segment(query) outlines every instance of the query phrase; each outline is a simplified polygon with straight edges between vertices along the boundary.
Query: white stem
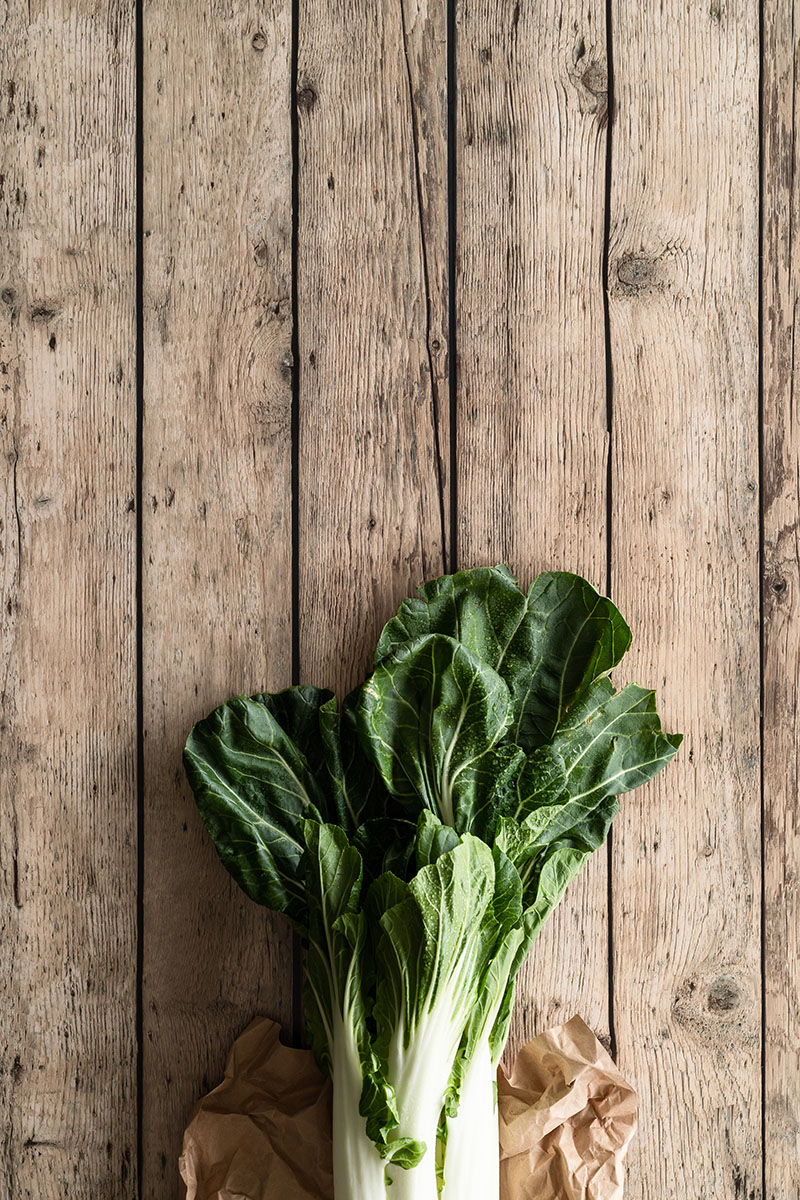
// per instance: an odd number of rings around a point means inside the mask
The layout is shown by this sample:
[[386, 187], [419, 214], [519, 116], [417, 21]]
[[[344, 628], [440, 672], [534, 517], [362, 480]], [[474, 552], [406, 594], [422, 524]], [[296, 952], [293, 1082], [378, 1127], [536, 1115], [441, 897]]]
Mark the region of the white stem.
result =
[[499, 1135], [495, 1088], [496, 1072], [492, 1063], [489, 1043], [487, 1039], [479, 1044], [467, 1070], [462, 1086], [459, 1108], [456, 1117], [448, 1120], [444, 1167], [444, 1186], [440, 1200], [499, 1200]]
[[[392, 1183], [387, 1194], [390, 1200], [438, 1200], [438, 1185], [436, 1171], [436, 1139], [441, 1103], [441, 1098], [438, 1103], [429, 1101], [421, 1103], [400, 1105], [403, 1134], [425, 1142], [426, 1149], [422, 1159], [415, 1167], [408, 1169], [390, 1166], [389, 1173]], [[414, 1099], [420, 1098], [418, 1092]]]
[[443, 991], [433, 1008], [424, 1014], [417, 1023], [409, 1047], [404, 1046], [404, 1030], [397, 1028], [390, 1056], [389, 1076], [395, 1088], [399, 1117], [398, 1131], [403, 1135], [425, 1143], [426, 1151], [417, 1166], [409, 1170], [390, 1168], [392, 1184], [388, 1194], [391, 1200], [438, 1200], [438, 1183], [436, 1171], [436, 1141], [441, 1113], [464, 1021], [454, 1014], [455, 1004], [447, 992]]
[[356, 1045], [351, 1028], [336, 1014], [332, 1050], [333, 1108], [333, 1167], [335, 1200], [387, 1200], [384, 1163], [366, 1132], [366, 1123], [359, 1113], [359, 1104], [362, 1087], [362, 1078]]
[[390, 1166], [389, 1173], [392, 1183], [386, 1194], [389, 1200], [438, 1200], [437, 1182], [434, 1161], [429, 1162], [427, 1153], [424, 1159], [416, 1166], [407, 1170]]

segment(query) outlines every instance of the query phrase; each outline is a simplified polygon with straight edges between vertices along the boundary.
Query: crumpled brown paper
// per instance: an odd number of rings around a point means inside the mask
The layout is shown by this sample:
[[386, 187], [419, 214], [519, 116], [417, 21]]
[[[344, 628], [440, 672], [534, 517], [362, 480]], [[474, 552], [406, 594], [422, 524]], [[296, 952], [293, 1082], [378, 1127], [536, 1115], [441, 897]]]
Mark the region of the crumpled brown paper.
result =
[[[261, 1017], [253, 1022], [233, 1045], [222, 1083], [197, 1104], [185, 1133], [180, 1170], [190, 1200], [333, 1200], [330, 1083], [319, 1074], [310, 1052], [283, 1047], [278, 1024]], [[510, 1074], [498, 1071], [498, 1097], [502, 1200], [622, 1200], [625, 1152], [636, 1128], [636, 1095], [590, 1029], [577, 1017], [529, 1042], [519, 1053]]]
[[500, 1130], [501, 1194], [504, 1200], [622, 1200], [625, 1155], [636, 1128], [637, 1095], [631, 1085], [627, 1083], [597, 1038], [578, 1016], [566, 1024], [549, 1030], [522, 1047], [508, 1076], [498, 1071], [498, 1101]]

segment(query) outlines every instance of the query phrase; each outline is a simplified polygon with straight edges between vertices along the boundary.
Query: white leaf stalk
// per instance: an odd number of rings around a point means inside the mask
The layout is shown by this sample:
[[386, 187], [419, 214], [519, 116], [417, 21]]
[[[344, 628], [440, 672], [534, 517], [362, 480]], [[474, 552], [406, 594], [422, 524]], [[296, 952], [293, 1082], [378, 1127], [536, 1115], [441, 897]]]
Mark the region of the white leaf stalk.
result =
[[449, 989], [444, 989], [431, 1009], [417, 1022], [408, 1047], [404, 1049], [402, 1029], [394, 1039], [390, 1060], [390, 1076], [395, 1087], [402, 1134], [425, 1143], [426, 1150], [418, 1165], [410, 1169], [390, 1168], [391, 1200], [437, 1200], [439, 1194], [436, 1167], [436, 1146], [441, 1115], [464, 1025], [464, 1016], [458, 1012], [458, 997]]
[[457, 1115], [447, 1120], [447, 1132], [444, 1161], [444, 1184], [440, 1200], [499, 1200], [499, 1166], [496, 1073], [488, 1038], [480, 1042], [465, 1073]]
[[334, 1017], [334, 1028], [331, 1042], [333, 1097], [333, 1167], [335, 1200], [386, 1200], [385, 1166], [376, 1147], [366, 1133], [366, 1122], [358, 1110], [363, 1082], [362, 1071], [355, 1038], [352, 1027], [337, 1013]]

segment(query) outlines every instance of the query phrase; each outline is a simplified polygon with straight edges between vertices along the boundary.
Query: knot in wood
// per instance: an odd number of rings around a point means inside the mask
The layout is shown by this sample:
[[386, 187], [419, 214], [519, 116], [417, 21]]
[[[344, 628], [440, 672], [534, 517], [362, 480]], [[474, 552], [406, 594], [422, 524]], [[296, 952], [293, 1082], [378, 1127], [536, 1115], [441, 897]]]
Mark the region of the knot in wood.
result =
[[313, 85], [309, 83], [305, 83], [299, 89], [297, 95], [297, 104], [300, 109], [307, 112], [312, 110], [317, 103], [318, 97], [316, 90]]
[[712, 981], [710, 985], [707, 1000], [707, 1007], [710, 1012], [724, 1013], [729, 1012], [738, 1007], [740, 1000], [740, 991], [735, 981], [731, 977], [723, 976]]

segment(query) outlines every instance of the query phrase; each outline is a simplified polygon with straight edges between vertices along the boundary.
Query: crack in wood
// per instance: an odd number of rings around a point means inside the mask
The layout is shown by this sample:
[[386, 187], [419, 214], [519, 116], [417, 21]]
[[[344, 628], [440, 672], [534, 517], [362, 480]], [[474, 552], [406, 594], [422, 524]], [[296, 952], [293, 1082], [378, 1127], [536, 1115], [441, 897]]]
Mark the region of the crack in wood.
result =
[[[444, 488], [444, 470], [441, 451], [438, 383], [435, 376], [431, 343], [431, 306], [427, 244], [425, 230], [421, 173], [419, 157], [419, 136], [413, 88], [412, 71], [409, 56], [404, 0], [400, 0], [401, 31], [409, 100], [412, 135], [413, 160], [424, 289], [425, 311], [426, 315], [425, 342], [429, 374], [435, 461], [440, 515], [442, 566], [444, 572], [448, 572], [448, 542], [446, 526]], [[452, 374], [452, 364], [448, 364], [448, 379]]]

